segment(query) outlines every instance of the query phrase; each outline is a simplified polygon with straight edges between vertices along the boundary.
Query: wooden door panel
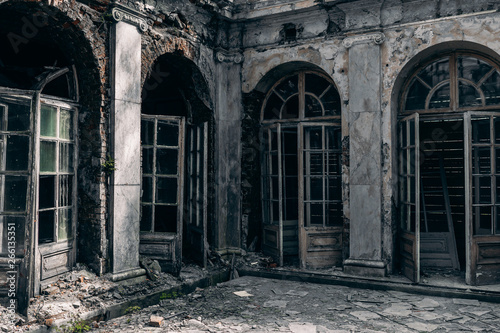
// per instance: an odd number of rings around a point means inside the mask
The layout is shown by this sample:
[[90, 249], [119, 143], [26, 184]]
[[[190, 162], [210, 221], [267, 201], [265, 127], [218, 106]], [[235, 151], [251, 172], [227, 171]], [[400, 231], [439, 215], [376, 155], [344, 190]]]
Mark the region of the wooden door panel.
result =
[[400, 239], [400, 248], [401, 270], [404, 275], [414, 282], [418, 281], [418, 276], [416, 268], [416, 248], [415, 243], [416, 241], [414, 233], [402, 231]]
[[263, 238], [262, 247], [263, 253], [272, 257], [276, 262], [280, 262], [280, 258], [279, 239], [280, 239], [279, 226], [275, 225], [265, 225], [263, 228]]
[[458, 269], [458, 262], [456, 254], [455, 241], [451, 238], [455, 236], [451, 233], [438, 233], [426, 232], [428, 233], [421, 232], [420, 237], [420, 255], [421, 267], [430, 267], [450, 269]]
[[473, 285], [483, 285], [496, 284], [500, 283], [500, 236], [495, 236], [481, 237], [475, 236], [472, 242], [472, 264], [475, 268], [472, 282]]
[[308, 228], [304, 228], [305, 241], [305, 267], [314, 269], [327, 268], [335, 266], [342, 266], [342, 228], [334, 227], [324, 227], [318, 228], [310, 227]]
[[181, 263], [180, 259], [176, 255], [176, 249], [178, 246], [177, 236], [174, 234], [146, 234], [141, 235], [139, 250], [140, 255], [146, 256], [159, 262], [162, 269], [162, 271], [177, 273], [180, 269]]

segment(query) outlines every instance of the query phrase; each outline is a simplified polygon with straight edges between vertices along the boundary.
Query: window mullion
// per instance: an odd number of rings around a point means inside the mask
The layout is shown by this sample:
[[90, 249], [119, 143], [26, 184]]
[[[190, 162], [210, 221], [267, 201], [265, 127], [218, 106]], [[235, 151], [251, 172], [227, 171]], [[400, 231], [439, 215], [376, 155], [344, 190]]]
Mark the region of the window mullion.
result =
[[156, 166], [157, 148], [157, 127], [158, 119], [156, 116], [154, 120], [153, 143], [153, 149], [152, 172], [152, 190], [151, 215], [150, 220], [151, 218], [151, 232], [154, 232], [155, 228], [155, 217], [154, 219], [157, 197], [157, 193], [156, 189], [157, 185]]
[[452, 54], [450, 57], [449, 67], [450, 73], [450, 106], [451, 110], [456, 111], [458, 108], [458, 70], [457, 66], [458, 66], [456, 54]]

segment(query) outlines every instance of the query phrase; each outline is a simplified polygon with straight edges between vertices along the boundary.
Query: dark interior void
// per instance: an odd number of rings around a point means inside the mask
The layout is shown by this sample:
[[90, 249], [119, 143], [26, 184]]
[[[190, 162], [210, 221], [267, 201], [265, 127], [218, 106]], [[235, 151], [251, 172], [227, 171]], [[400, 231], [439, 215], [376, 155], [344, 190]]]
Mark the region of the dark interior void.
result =
[[[464, 143], [463, 120], [458, 119], [450, 120], [420, 120], [420, 171], [421, 181], [420, 185], [421, 193], [421, 214], [420, 225], [421, 237], [426, 233], [447, 233], [452, 232], [454, 236], [461, 270], [465, 270], [465, 220], [464, 157]], [[421, 242], [421, 251], [425, 250], [425, 243]], [[422, 269], [426, 267], [422, 261]]]
[[[0, 86], [21, 89], [33, 89], [38, 84], [43, 81], [48, 74], [62, 68], [73, 65], [68, 55], [61, 51], [56, 42], [54, 27], [50, 25], [50, 15], [42, 10], [24, 9], [0, 8]], [[58, 77], [46, 85], [42, 93], [49, 95], [66, 98], [73, 98], [72, 90], [74, 89], [71, 75], [66, 74]]]

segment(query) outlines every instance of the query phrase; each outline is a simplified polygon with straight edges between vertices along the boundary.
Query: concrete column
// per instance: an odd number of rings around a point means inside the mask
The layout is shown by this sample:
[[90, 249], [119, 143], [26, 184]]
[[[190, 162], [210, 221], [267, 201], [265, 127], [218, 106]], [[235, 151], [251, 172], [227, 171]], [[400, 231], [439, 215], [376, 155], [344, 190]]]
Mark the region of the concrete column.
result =
[[344, 272], [351, 274], [369, 276], [384, 276], [386, 272], [386, 266], [382, 257], [382, 213], [381, 198], [382, 190], [381, 157], [382, 142], [381, 131], [381, 55], [380, 45], [384, 39], [383, 34], [372, 34], [353, 37], [348, 37], [343, 42], [344, 46], [349, 48], [349, 128], [350, 148], [349, 153], [350, 163], [350, 257], [344, 263]]
[[214, 144], [215, 148], [214, 156], [215, 172], [215, 225], [216, 249], [222, 255], [234, 253], [239, 253], [241, 246], [240, 232], [241, 208], [241, 127], [242, 109], [241, 68], [242, 56], [238, 53], [230, 53], [223, 51], [218, 51], [216, 57], [217, 61], [216, 65], [215, 136]]
[[140, 167], [141, 82], [141, 34], [138, 28], [141, 18], [132, 11], [126, 8], [113, 8], [112, 14], [117, 21], [112, 26], [110, 43], [111, 61], [111, 149], [111, 156], [115, 159], [116, 169], [111, 175], [110, 194], [110, 204], [112, 277], [114, 281], [136, 282], [145, 279], [145, 270], [139, 267], [140, 200], [140, 182], [141, 178]]

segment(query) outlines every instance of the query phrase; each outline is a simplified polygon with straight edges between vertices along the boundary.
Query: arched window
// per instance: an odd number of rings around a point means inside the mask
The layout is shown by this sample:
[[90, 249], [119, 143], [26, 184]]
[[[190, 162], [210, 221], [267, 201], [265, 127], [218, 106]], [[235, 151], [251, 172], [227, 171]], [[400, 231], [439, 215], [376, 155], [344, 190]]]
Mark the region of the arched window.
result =
[[500, 245], [500, 167], [500, 113], [500, 67], [489, 58], [467, 52], [455, 52], [438, 57], [418, 68], [410, 78], [403, 94], [399, 118], [400, 194], [400, 218], [402, 234], [402, 270], [412, 279], [418, 281], [421, 269], [444, 268], [465, 270], [468, 283], [475, 284], [488, 283], [496, 279], [491, 272], [500, 264], [500, 260], [488, 257], [487, 252]]
[[[269, 91], [264, 102], [261, 115], [263, 152], [262, 183], [264, 230], [263, 250], [277, 259], [282, 265], [284, 261], [295, 262], [300, 258], [301, 265], [305, 267], [328, 267], [339, 263], [337, 249], [333, 242], [340, 246], [340, 240], [335, 236], [329, 239], [316, 230], [321, 227], [324, 232], [336, 233], [342, 224], [341, 167], [341, 108], [340, 97], [336, 88], [328, 77], [312, 72], [300, 72], [281, 79]], [[317, 237], [328, 239], [324, 244], [322, 260], [313, 256], [314, 247], [305, 247], [299, 254], [300, 242], [306, 242]]]

